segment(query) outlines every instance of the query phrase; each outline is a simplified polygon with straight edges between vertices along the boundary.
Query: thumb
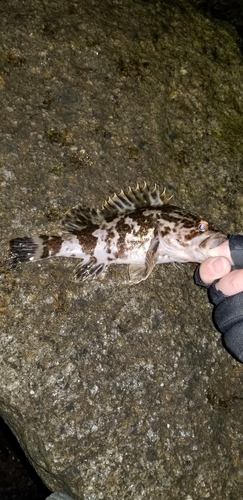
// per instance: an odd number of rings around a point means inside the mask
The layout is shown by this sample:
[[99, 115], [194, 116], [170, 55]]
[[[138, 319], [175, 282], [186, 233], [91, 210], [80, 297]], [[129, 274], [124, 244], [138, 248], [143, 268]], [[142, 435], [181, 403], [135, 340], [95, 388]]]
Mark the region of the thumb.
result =
[[206, 284], [210, 284], [214, 281], [221, 278], [223, 276], [227, 275], [231, 270], [231, 264], [229, 260], [225, 257], [213, 257], [207, 259], [201, 263], [199, 271], [200, 277], [202, 281]]

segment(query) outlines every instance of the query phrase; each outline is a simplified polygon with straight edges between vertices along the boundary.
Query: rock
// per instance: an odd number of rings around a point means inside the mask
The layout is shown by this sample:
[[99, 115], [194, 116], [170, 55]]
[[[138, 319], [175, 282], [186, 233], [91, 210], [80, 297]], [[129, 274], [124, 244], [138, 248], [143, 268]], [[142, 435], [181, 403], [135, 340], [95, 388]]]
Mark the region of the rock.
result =
[[34, 0], [5, 6], [0, 20], [2, 41], [0, 75], [1, 97], [1, 258], [0, 413], [15, 434], [33, 466], [51, 491], [60, 491], [76, 500], [181, 498], [187, 500], [234, 498], [242, 500], [241, 446], [243, 417], [241, 387], [242, 367], [227, 354], [213, 325], [205, 292], [194, 286], [193, 279], [194, 266], [159, 266], [147, 281], [135, 286], [129, 285], [126, 268], [113, 267], [104, 278], [80, 284], [72, 281], [73, 262], [62, 259], [24, 265], [14, 271], [7, 267], [7, 242], [9, 238], [39, 233], [54, 234], [60, 231], [60, 222], [66, 210], [81, 201], [89, 205], [101, 205], [107, 195], [143, 180], [164, 185], [174, 197], [174, 203], [211, 220], [227, 232], [239, 231], [242, 227], [242, 129], [243, 77], [242, 58], [234, 32], [219, 22], [210, 21], [186, 3], [127, 1], [42, 2]]

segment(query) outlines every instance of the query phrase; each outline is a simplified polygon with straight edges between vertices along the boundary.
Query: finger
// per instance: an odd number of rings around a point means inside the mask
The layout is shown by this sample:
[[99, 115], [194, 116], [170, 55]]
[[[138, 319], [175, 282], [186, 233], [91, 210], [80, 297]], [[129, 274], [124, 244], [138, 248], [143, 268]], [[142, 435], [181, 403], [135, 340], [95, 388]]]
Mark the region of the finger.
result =
[[239, 269], [241, 270], [235, 270], [226, 275], [221, 278], [219, 282], [215, 285], [218, 290], [222, 291], [225, 295], [229, 296], [234, 295], [238, 293], [243, 291], [243, 269]]
[[225, 257], [211, 257], [202, 262], [200, 266], [199, 273], [202, 280], [205, 284], [211, 284], [214, 280], [222, 278], [222, 276], [227, 275], [231, 270], [231, 264], [229, 260]]

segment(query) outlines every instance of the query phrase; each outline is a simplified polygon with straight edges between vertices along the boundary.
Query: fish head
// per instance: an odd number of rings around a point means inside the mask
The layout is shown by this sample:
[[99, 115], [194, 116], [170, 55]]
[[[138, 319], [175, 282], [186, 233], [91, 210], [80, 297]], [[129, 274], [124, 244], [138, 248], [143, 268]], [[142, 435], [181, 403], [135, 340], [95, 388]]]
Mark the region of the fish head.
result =
[[170, 261], [181, 262], [201, 262], [210, 256], [209, 251], [222, 243], [227, 239], [226, 235], [207, 221], [185, 211], [171, 206], [172, 210], [160, 220], [160, 234], [162, 235], [161, 242], [162, 254], [165, 253], [170, 256]]
[[210, 255], [210, 250], [218, 246], [224, 242], [228, 237], [217, 228], [212, 225], [208, 222], [202, 219], [198, 219], [195, 223], [194, 229], [185, 237], [188, 242], [192, 252], [195, 252], [195, 257], [197, 257], [197, 262], [200, 262], [211, 256]]

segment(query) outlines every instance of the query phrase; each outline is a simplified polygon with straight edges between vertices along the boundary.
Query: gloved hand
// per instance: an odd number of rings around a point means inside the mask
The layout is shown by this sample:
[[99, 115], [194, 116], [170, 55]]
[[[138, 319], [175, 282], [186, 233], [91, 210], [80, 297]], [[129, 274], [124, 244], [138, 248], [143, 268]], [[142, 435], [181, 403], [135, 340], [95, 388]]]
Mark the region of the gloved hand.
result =
[[213, 319], [216, 327], [222, 334], [222, 340], [225, 347], [235, 359], [243, 363], [243, 236], [238, 236], [230, 235], [226, 242], [212, 250], [213, 257], [205, 260], [201, 265], [197, 267], [195, 274], [195, 284], [208, 288], [208, 294], [210, 301], [214, 304]]

